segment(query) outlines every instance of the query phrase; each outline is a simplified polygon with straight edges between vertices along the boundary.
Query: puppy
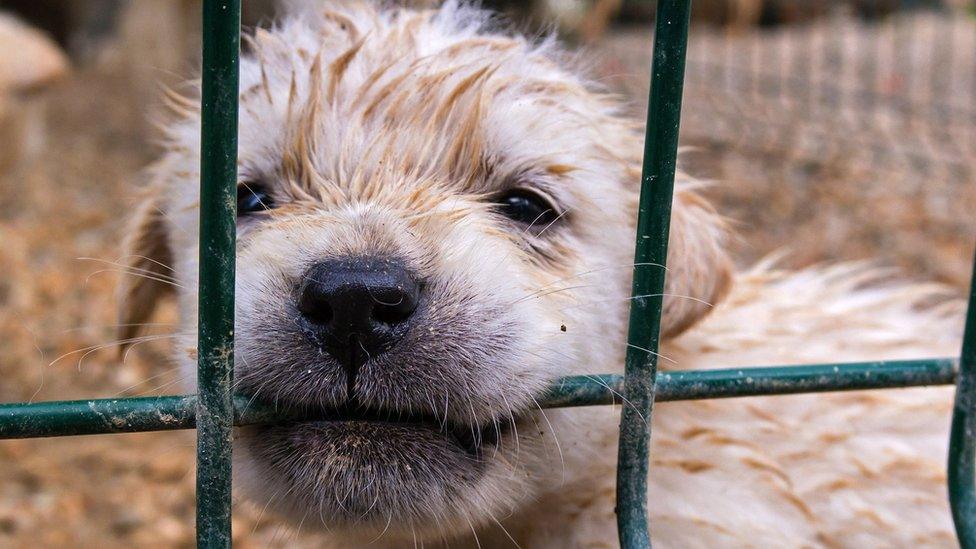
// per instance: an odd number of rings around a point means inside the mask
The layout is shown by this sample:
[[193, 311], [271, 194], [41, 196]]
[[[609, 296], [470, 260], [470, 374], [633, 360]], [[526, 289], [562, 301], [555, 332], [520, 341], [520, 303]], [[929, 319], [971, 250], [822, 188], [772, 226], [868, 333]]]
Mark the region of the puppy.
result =
[[[234, 446], [236, 486], [258, 504], [272, 509], [298, 528], [323, 530], [335, 547], [415, 543], [492, 547], [615, 547], [614, 478], [619, 408], [540, 410], [535, 399], [561, 375], [622, 372], [642, 138], [639, 125], [621, 116], [619, 102], [583, 79], [553, 41], [535, 42], [496, 30], [485, 12], [451, 3], [435, 11], [380, 9], [369, 3], [330, 2], [298, 8], [270, 31], [257, 30], [241, 63], [235, 384], [238, 392], [288, 407], [321, 410], [328, 420], [237, 429]], [[951, 393], [947, 388], [664, 404], [656, 409], [649, 502], [654, 539], [663, 547], [952, 545], [953, 541], [943, 482]], [[727, 252], [727, 225], [683, 175], [675, 189], [663, 328], [662, 369], [684, 369], [954, 355], [961, 329], [957, 303], [928, 306], [941, 290], [909, 285], [879, 286], [870, 268], [848, 265], [789, 274], [765, 266], [735, 274]], [[196, 331], [200, 120], [196, 99], [174, 98], [166, 152], [154, 167], [127, 246], [132, 269], [175, 280], [184, 333]], [[142, 324], [172, 286], [139, 277], [122, 288], [122, 326]], [[176, 354], [191, 380], [196, 364], [191, 351]], [[176, 349], [194, 349], [196, 340], [187, 336]]]

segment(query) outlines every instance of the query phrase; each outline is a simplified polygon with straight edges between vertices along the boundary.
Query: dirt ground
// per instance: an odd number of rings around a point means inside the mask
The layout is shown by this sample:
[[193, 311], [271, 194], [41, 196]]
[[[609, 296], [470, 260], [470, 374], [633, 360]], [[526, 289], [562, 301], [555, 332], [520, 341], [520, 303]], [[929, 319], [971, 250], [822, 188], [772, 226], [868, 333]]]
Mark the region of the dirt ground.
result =
[[[0, 333], [4, 337], [0, 362], [0, 402], [162, 394], [179, 392], [178, 378], [167, 358], [166, 323], [172, 322], [172, 310], [160, 315], [157, 335], [120, 361], [113, 345], [115, 262], [125, 213], [131, 211], [140, 169], [153, 159], [147, 77], [170, 78], [164, 69], [131, 70], [131, 65], [111, 60], [81, 68], [46, 96], [49, 137], [41, 155], [0, 178]], [[737, 244], [743, 265], [787, 245], [791, 253], [782, 261], [794, 267], [826, 260], [867, 258], [902, 267], [909, 276], [935, 278], [961, 288], [967, 282], [976, 223], [976, 189], [972, 182], [898, 177], [896, 185], [876, 171], [830, 159], [798, 162], [738, 150], [734, 143], [705, 139], [710, 135], [707, 112], [699, 112], [685, 129], [686, 141], [701, 148], [683, 156], [688, 171], [718, 180], [711, 192], [724, 211], [737, 222], [742, 236]], [[0, 442], [0, 547], [118, 546], [191, 546], [194, 518], [193, 433], [179, 432]], [[632, 96], [636, 105], [642, 104], [649, 55], [645, 33], [614, 34], [596, 48], [596, 74], [610, 86]], [[234, 539], [240, 547], [315, 545], [313, 536], [295, 536], [252, 505], [236, 506]], [[704, 111], [700, 90], [690, 89], [685, 108]]]

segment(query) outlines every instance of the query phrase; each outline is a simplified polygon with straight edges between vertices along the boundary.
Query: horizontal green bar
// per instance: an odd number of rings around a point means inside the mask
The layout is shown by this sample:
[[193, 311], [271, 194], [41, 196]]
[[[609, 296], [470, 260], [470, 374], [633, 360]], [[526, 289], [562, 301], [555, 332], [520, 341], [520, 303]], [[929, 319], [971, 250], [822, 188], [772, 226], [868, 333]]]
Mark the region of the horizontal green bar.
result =
[[[673, 401], [821, 392], [859, 390], [954, 384], [959, 361], [954, 358], [730, 369], [659, 372], [656, 401]], [[173, 430], [194, 428], [197, 397], [193, 395], [8, 404], [0, 404], [0, 439], [31, 438], [96, 434]], [[557, 381], [539, 401], [546, 408], [617, 404], [622, 403], [623, 376], [619, 375], [570, 376]], [[255, 402], [244, 396], [234, 398], [235, 425], [267, 424], [279, 421], [316, 419], [314, 414], [297, 410], [285, 411], [275, 409], [273, 405]]]
[[[662, 371], [658, 373], [655, 400], [660, 402], [841, 391], [848, 391], [953, 384], [957, 376], [958, 360], [953, 358], [915, 360], [762, 367], [706, 370]], [[558, 381], [540, 401], [542, 406], [548, 408], [584, 406], [621, 403], [620, 393], [623, 387], [623, 376], [617, 375], [570, 376]]]

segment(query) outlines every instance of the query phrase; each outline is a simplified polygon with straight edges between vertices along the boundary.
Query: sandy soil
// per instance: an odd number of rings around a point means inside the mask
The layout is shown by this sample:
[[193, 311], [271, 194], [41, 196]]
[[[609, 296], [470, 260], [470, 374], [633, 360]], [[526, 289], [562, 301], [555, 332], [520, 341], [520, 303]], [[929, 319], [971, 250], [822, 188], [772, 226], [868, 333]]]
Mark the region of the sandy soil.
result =
[[[113, 290], [117, 274], [108, 262], [116, 260], [124, 213], [130, 210], [140, 170], [154, 155], [147, 123], [146, 74], [165, 77], [165, 70], [133, 70], [124, 63], [110, 62], [82, 69], [47, 96], [49, 143], [41, 156], [0, 178], [0, 334], [4, 335], [0, 364], [0, 402], [174, 393], [179, 382], [167, 358], [166, 323], [172, 322], [171, 310], [161, 315], [156, 336], [120, 361], [112, 344], [115, 319]], [[783, 261], [793, 265], [845, 258], [872, 258], [903, 267], [912, 276], [937, 278], [961, 287], [966, 282], [976, 221], [976, 190], [972, 182], [931, 176], [893, 178], [838, 155], [816, 159], [746, 151], [714, 130], [730, 119], [728, 114], [709, 116], [722, 101], [702, 99], [704, 91], [690, 86], [686, 107], [695, 111], [685, 128], [686, 141], [702, 148], [683, 157], [690, 171], [720, 180], [711, 193], [741, 229], [740, 252], [744, 264], [789, 244], [793, 254]], [[164, 433], [0, 442], [0, 546], [22, 547], [89, 546], [190, 546], [193, 534], [193, 433]], [[648, 54], [646, 33], [615, 34], [595, 49], [603, 57], [596, 70], [609, 85], [642, 99]], [[295, 537], [251, 505], [237, 505], [235, 535], [240, 547], [314, 544], [314, 537]]]

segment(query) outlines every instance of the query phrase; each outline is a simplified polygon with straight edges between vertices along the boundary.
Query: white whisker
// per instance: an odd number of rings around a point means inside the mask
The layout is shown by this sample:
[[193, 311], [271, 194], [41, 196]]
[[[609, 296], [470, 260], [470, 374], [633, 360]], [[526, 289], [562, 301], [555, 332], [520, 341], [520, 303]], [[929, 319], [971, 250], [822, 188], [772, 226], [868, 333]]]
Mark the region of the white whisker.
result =
[[691, 296], [679, 294], [667, 293], [661, 293], [657, 294], [645, 294], [621, 298], [613, 298], [589, 301], [584, 303], [578, 303], [574, 305], [567, 305], [560, 310], [572, 309], [613, 302], [626, 301], [651, 297], [670, 297], [689, 300], [701, 303], [709, 307], [714, 307], [714, 305], [704, 300]]
[[659, 353], [650, 350], [639, 346], [628, 343], [627, 346], [628, 347], [640, 350], [672, 363], [673, 364], [678, 365], [677, 361]]

